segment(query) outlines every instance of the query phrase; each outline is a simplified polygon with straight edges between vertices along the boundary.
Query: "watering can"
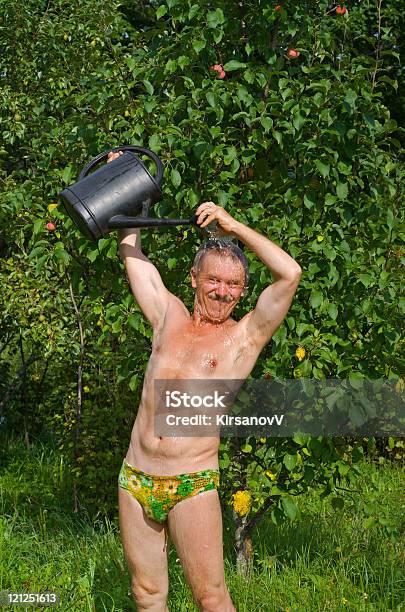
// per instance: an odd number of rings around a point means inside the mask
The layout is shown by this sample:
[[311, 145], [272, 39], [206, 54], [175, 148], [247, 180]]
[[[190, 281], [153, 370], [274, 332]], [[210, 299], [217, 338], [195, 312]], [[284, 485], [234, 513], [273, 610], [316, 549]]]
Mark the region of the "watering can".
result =
[[[188, 219], [162, 219], [148, 216], [150, 206], [162, 199], [163, 195], [160, 186], [163, 175], [163, 164], [157, 155], [146, 148], [128, 145], [115, 148], [111, 151], [125, 151], [122, 155], [91, 173], [90, 172], [97, 164], [107, 158], [109, 151], [100, 154], [90, 161], [80, 172], [77, 182], [66, 188], [60, 193], [60, 197], [67, 212], [75, 224], [86, 237], [96, 241], [112, 230], [123, 228], [158, 227], [185, 225], [197, 225], [195, 215]], [[136, 153], [148, 156], [156, 164], [156, 177], [152, 175]]]

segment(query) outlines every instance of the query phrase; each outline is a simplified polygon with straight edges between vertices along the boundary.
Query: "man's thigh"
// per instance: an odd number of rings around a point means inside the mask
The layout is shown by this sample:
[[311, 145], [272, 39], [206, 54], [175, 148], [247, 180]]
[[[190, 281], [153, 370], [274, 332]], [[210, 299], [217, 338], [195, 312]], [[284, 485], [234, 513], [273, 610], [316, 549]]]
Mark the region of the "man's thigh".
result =
[[221, 509], [217, 490], [211, 490], [179, 502], [169, 513], [168, 518], [169, 531], [175, 546], [186, 577], [194, 593], [197, 597], [208, 588], [224, 588], [223, 542]]
[[168, 586], [167, 537], [164, 526], [159, 524], [145, 516], [138, 501], [131, 496], [127, 491], [118, 486], [120, 531], [125, 557], [132, 579], [132, 585], [136, 584], [142, 589], [157, 589], [161, 592], [167, 592]]

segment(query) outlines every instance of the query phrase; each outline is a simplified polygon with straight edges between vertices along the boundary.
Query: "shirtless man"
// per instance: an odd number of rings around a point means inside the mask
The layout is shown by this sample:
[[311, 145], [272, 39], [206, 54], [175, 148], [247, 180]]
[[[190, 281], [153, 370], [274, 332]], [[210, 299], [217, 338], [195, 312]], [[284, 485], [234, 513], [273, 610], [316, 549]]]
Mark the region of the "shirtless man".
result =
[[[191, 280], [195, 293], [194, 311], [191, 315], [182, 301], [166, 289], [157, 269], [141, 251], [139, 229], [120, 230], [118, 235], [120, 256], [124, 260], [133, 295], [153, 328], [152, 352], [145, 375], [141, 401], [132, 431], [130, 444], [119, 475], [119, 505], [120, 527], [125, 556], [131, 576], [131, 584], [138, 611], [167, 612], [168, 578], [167, 531], [173, 541], [185, 574], [199, 609], [204, 612], [231, 612], [235, 610], [225, 583], [223, 558], [222, 517], [217, 489], [219, 481], [218, 460], [219, 437], [156, 437], [154, 431], [154, 379], [247, 379], [261, 351], [285, 318], [300, 280], [301, 269], [297, 262], [273, 242], [236, 220], [223, 209], [212, 202], [204, 202], [197, 209], [198, 224], [204, 228], [215, 219], [222, 235], [234, 236], [254, 252], [272, 273], [275, 281], [262, 292], [254, 309], [237, 322], [230, 317], [244, 290], [247, 276], [245, 272], [246, 261], [241, 251], [236, 247], [206, 250], [199, 254], [191, 271]], [[109, 162], [119, 154], [110, 153]]]

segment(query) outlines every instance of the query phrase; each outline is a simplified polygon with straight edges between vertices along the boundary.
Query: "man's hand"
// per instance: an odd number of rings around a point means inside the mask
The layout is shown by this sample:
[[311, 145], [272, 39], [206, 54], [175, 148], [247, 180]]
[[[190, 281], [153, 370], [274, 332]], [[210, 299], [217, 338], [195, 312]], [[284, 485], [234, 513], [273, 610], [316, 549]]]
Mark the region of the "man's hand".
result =
[[124, 153], [122, 151], [114, 152], [111, 151], [108, 153], [107, 162], [108, 163], [116, 159], [121, 155]]
[[218, 224], [218, 230], [214, 231], [216, 235], [221, 236], [232, 234], [236, 228], [237, 223], [234, 218], [230, 215], [221, 207], [212, 202], [203, 202], [198, 208], [196, 212], [197, 219], [197, 223], [202, 229], [208, 226], [211, 222], [216, 221]]

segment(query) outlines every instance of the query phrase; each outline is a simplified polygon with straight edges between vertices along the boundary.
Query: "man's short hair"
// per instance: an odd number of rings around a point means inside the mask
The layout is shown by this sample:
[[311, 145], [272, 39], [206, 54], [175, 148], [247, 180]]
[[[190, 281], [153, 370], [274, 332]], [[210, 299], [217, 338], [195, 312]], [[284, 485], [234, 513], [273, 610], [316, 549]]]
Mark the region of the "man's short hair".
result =
[[233, 261], [241, 263], [243, 267], [245, 275], [245, 287], [247, 287], [249, 280], [249, 266], [248, 261], [242, 250], [231, 240], [225, 237], [211, 237], [205, 242], [201, 244], [195, 256], [193, 265], [198, 273], [200, 270], [202, 265], [202, 261], [206, 254], [210, 252], [217, 253], [221, 255], [229, 256]]

